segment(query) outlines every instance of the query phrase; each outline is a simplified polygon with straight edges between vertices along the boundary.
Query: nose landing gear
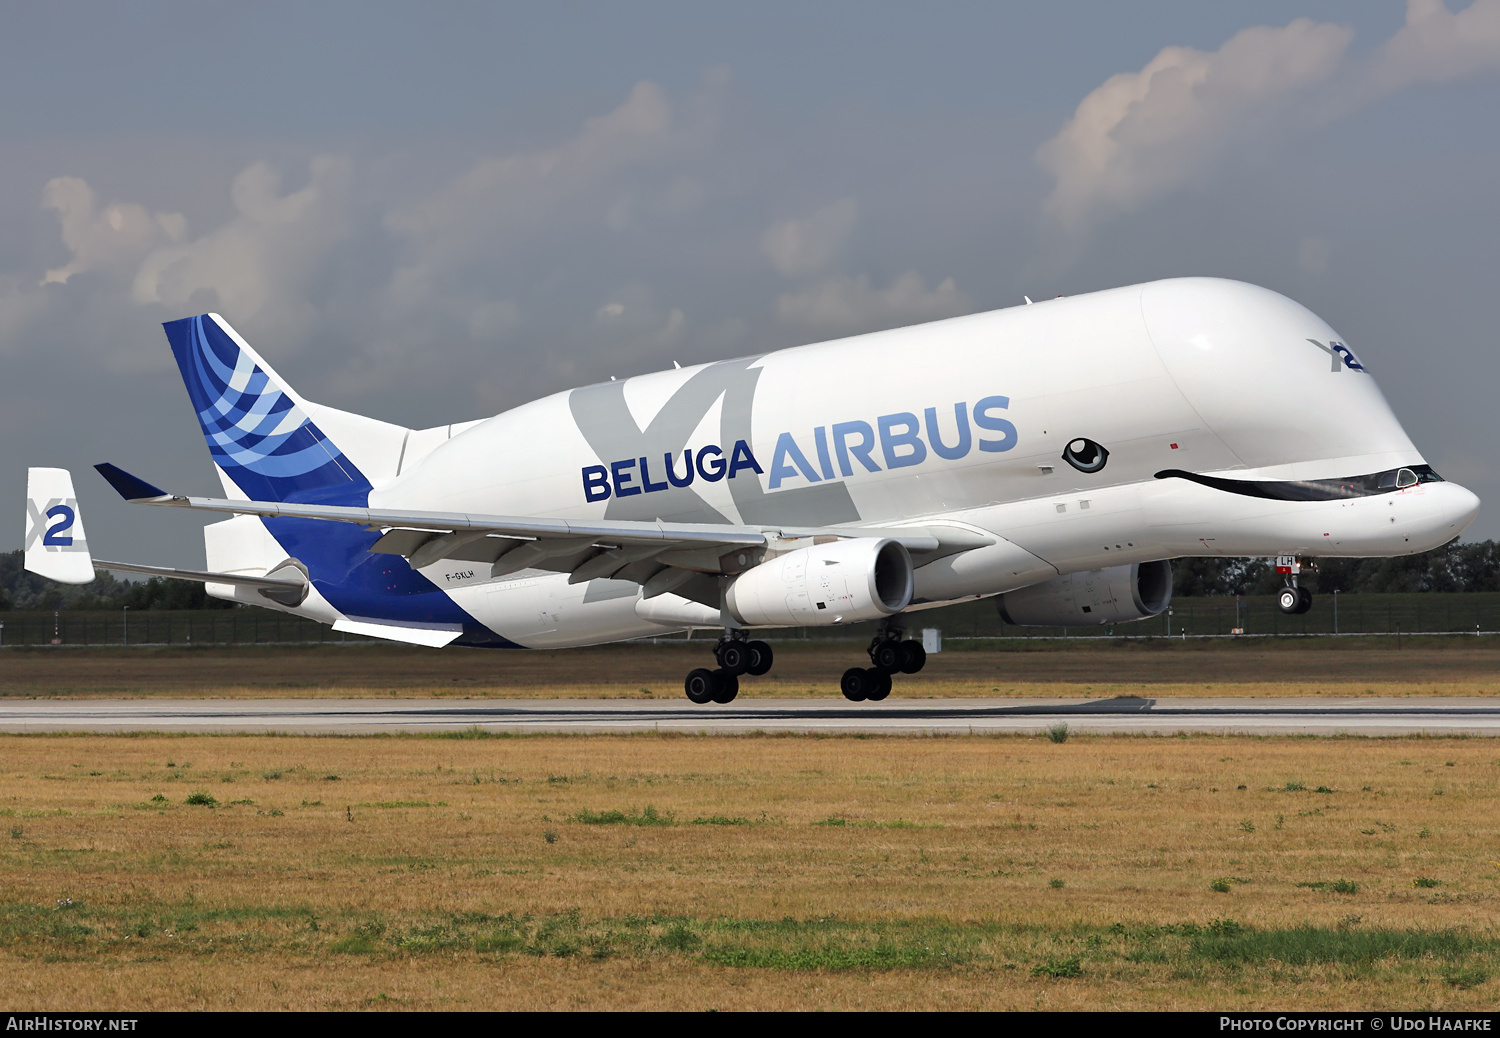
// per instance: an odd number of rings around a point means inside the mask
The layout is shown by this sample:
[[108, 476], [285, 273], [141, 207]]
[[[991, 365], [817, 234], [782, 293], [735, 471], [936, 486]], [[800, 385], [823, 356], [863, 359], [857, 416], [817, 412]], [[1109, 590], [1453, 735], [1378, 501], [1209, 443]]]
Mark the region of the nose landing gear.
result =
[[1278, 556], [1276, 560], [1276, 572], [1287, 579], [1288, 583], [1278, 594], [1277, 601], [1278, 609], [1285, 614], [1292, 615], [1306, 614], [1312, 606], [1313, 596], [1309, 590], [1298, 585], [1297, 577], [1302, 567], [1296, 556]]
[[1278, 609], [1285, 614], [1294, 615], [1304, 614], [1310, 610], [1313, 600], [1313, 595], [1307, 588], [1295, 586], [1286, 586], [1279, 592], [1277, 600]]

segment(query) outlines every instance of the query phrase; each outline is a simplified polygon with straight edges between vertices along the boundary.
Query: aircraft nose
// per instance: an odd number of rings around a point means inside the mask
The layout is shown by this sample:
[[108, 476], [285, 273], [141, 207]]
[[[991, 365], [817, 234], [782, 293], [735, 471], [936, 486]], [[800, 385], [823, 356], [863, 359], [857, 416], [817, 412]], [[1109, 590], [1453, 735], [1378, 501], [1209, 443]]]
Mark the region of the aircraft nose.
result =
[[1455, 534], [1460, 533], [1470, 525], [1478, 516], [1481, 506], [1480, 499], [1471, 491], [1457, 484], [1450, 483], [1446, 486], [1450, 488], [1446, 504], [1447, 518], [1454, 528]]

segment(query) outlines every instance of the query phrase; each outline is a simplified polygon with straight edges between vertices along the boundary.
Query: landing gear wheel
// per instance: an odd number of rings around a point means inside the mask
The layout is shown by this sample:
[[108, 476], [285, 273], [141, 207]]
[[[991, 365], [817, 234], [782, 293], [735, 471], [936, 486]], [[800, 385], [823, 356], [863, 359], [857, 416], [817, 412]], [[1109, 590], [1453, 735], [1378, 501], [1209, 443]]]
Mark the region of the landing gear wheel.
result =
[[886, 640], [871, 648], [869, 655], [874, 668], [888, 673], [892, 673], [900, 669], [902, 654], [899, 641]]
[[739, 641], [725, 641], [715, 648], [715, 657], [721, 668], [729, 674], [737, 676], [748, 671], [751, 661], [751, 655], [747, 642]]
[[689, 672], [685, 680], [685, 692], [690, 701], [699, 705], [706, 704], [712, 700], [720, 682], [716, 672], [703, 668], [698, 668]]
[[774, 656], [771, 646], [767, 643], [758, 640], [747, 642], [750, 661], [746, 673], [753, 676], [761, 676], [769, 672], [772, 666]]
[[1277, 603], [1278, 609], [1285, 614], [1296, 614], [1299, 610], [1298, 608], [1302, 601], [1299, 589], [1288, 586], [1283, 588], [1278, 594]]
[[890, 693], [892, 689], [892, 677], [890, 673], [876, 669], [865, 671], [871, 684], [870, 689], [866, 692], [865, 699], [869, 701], [877, 701], [884, 700]]
[[1297, 614], [1305, 614], [1311, 609], [1313, 602], [1313, 595], [1307, 588], [1299, 586], [1296, 590], [1298, 594], [1299, 601], [1298, 605], [1294, 611]]
[[717, 680], [717, 687], [711, 698], [715, 703], [722, 704], [730, 703], [736, 698], [738, 691], [738, 679], [736, 675], [723, 671], [714, 673]]
[[863, 701], [868, 698], [872, 683], [868, 675], [872, 672], [864, 668], [855, 667], [846, 670], [841, 679], [841, 690], [846, 699], [856, 702]]
[[926, 663], [927, 655], [922, 643], [912, 640], [900, 642], [900, 651], [901, 655], [899, 669], [904, 674], [914, 674], [922, 670]]

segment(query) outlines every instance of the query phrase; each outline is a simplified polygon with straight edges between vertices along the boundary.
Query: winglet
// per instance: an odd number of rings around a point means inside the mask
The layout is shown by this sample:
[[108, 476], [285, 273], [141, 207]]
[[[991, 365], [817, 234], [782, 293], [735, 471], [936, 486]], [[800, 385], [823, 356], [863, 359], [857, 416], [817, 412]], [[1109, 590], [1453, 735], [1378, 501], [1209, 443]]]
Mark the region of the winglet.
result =
[[146, 500], [172, 496], [159, 488], [109, 463], [95, 465], [96, 469], [125, 500], [130, 501]]

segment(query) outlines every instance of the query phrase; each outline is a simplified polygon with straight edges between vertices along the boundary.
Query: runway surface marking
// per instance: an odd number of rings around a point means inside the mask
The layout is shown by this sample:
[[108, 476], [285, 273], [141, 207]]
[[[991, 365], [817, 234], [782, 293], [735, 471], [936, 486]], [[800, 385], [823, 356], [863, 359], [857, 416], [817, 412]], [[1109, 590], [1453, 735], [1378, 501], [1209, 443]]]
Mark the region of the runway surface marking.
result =
[[1106, 699], [994, 699], [888, 700], [877, 703], [853, 703], [838, 699], [742, 699], [727, 705], [695, 706], [685, 700], [544, 700], [328, 699], [238, 700], [230, 699], [32, 700], [0, 702], [0, 733], [130, 731], [331, 734], [459, 731], [474, 727], [495, 732], [625, 733], [651, 730], [714, 733], [934, 734], [1035, 733], [1063, 721], [1076, 733], [1135, 734], [1217, 733], [1221, 734], [1500, 735], [1500, 697], [1388, 698], [1278, 698], [1166, 699], [1123, 697]]

